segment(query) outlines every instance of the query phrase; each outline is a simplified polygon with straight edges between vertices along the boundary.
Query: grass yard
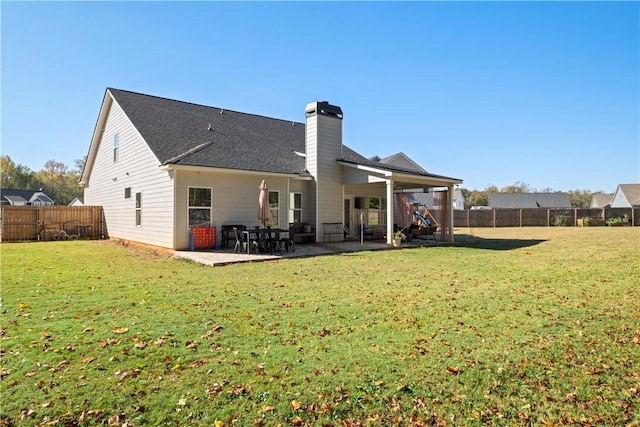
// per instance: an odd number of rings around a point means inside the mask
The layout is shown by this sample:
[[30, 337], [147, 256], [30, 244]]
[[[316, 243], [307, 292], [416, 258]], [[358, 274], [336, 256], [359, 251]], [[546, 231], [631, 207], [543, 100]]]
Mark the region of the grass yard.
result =
[[0, 425], [148, 425], [263, 426], [582, 425], [639, 426], [640, 422], [640, 227], [533, 228], [457, 230], [475, 236], [454, 246], [357, 253], [210, 268], [170, 258], [165, 253], [103, 241], [68, 241], [1, 244], [2, 266]]

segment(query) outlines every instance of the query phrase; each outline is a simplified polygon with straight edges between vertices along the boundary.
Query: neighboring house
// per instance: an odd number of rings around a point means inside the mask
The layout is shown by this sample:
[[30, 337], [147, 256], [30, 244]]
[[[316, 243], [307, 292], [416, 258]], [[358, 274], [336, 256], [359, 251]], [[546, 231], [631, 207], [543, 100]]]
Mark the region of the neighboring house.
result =
[[489, 196], [489, 207], [494, 209], [507, 208], [570, 208], [572, 207], [567, 193], [559, 192], [551, 193], [494, 193]]
[[403, 167], [407, 169], [410, 169], [425, 173], [429, 173], [418, 164], [402, 152], [400, 152], [382, 159], [377, 160], [381, 163], [396, 166]]
[[[436, 188], [450, 192], [462, 180], [370, 160], [342, 144], [343, 113], [340, 107], [324, 102], [312, 102], [305, 107], [305, 124], [109, 88], [105, 92], [81, 179], [85, 205], [102, 205], [108, 236], [176, 249], [189, 248], [190, 227], [204, 224], [219, 227], [226, 224], [257, 225], [258, 187], [263, 179], [267, 181], [273, 226], [285, 228], [292, 222], [308, 223], [315, 228], [317, 242], [323, 240], [322, 223], [342, 223], [353, 233], [357, 228], [356, 201], [363, 200], [369, 216], [386, 226], [387, 243], [392, 243], [395, 195], [408, 188], [426, 191]], [[448, 209], [444, 217], [443, 239], [453, 241], [453, 211]]]
[[610, 207], [614, 208], [627, 207], [640, 207], [640, 184], [619, 184], [611, 200]]
[[453, 196], [452, 205], [454, 210], [464, 210], [465, 197], [464, 196], [461, 190], [457, 189], [453, 191]]
[[82, 197], [74, 197], [74, 199], [67, 205], [70, 206], [84, 206], [83, 199]]
[[613, 196], [613, 194], [593, 194], [592, 197], [590, 208], [600, 208], [598, 209], [606, 208], [610, 207]]
[[55, 205], [55, 202], [41, 190], [36, 191], [26, 190], [0, 189], [0, 205], [5, 206], [51, 206]]

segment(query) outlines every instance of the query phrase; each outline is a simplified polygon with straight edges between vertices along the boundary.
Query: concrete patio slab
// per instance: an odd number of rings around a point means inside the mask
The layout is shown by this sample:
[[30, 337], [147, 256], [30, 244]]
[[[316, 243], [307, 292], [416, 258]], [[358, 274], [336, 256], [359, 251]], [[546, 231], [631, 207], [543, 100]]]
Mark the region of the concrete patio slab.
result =
[[317, 256], [361, 251], [390, 250], [427, 246], [434, 246], [440, 244], [434, 240], [414, 240], [410, 242], [403, 243], [401, 247], [393, 247], [383, 242], [365, 242], [362, 244], [357, 241], [336, 242], [332, 243], [298, 244], [295, 252], [284, 252], [281, 254], [257, 254], [235, 253], [229, 249], [216, 249], [192, 251], [175, 251], [174, 257], [186, 259], [202, 264], [210, 266], [220, 266], [237, 263], [270, 261], [284, 259]]

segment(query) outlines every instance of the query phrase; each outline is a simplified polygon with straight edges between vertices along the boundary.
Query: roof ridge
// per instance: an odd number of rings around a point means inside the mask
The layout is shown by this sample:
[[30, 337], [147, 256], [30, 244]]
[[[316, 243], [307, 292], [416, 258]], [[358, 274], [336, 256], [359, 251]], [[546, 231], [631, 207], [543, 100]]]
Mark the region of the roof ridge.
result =
[[106, 90], [111, 91], [117, 91], [135, 95], [144, 96], [161, 100], [169, 101], [201, 107], [215, 109], [217, 109], [224, 113], [225, 112], [244, 115], [249, 116], [260, 117], [272, 120], [276, 120], [284, 122], [292, 123], [296, 125], [300, 125], [304, 126], [306, 123], [301, 122], [283, 119], [278, 118], [259, 114], [243, 112], [216, 106], [209, 105], [165, 97], [137, 92], [124, 89], [120, 89], [111, 87], [107, 87]]

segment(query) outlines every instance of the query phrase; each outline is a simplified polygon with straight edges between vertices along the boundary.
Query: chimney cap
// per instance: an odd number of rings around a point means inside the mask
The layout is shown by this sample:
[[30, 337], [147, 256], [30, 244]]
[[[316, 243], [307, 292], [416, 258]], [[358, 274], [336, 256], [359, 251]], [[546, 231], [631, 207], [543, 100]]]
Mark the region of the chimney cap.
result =
[[343, 118], [343, 113], [340, 107], [332, 105], [327, 101], [318, 101], [310, 103], [306, 106], [305, 112], [307, 117], [318, 114], [336, 118], [341, 119]]

